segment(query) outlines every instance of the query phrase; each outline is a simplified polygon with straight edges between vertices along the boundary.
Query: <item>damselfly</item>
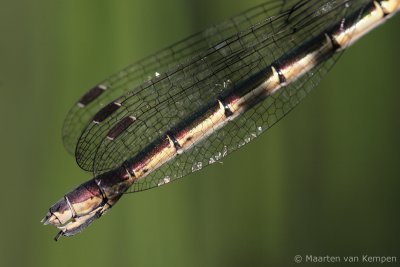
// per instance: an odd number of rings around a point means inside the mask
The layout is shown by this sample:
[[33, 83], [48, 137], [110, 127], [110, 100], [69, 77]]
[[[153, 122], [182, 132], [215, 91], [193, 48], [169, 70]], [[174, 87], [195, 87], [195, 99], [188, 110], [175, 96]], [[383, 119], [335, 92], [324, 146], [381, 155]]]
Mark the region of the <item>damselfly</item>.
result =
[[299, 103], [330, 69], [344, 50], [365, 34], [385, 21], [400, 9], [400, 0], [273, 0], [248, 10], [241, 14], [173, 45], [119, 72], [100, 83], [83, 96], [70, 111], [64, 123], [63, 136], [65, 146], [69, 152], [74, 153], [78, 164], [84, 170], [93, 172], [95, 177], [79, 186], [52, 206], [43, 220], [45, 224], [53, 224], [61, 230], [55, 238], [77, 234], [110, 209], [124, 193], [141, 191], [168, 183], [216, 162], [231, 152], [246, 144], [272, 126]]

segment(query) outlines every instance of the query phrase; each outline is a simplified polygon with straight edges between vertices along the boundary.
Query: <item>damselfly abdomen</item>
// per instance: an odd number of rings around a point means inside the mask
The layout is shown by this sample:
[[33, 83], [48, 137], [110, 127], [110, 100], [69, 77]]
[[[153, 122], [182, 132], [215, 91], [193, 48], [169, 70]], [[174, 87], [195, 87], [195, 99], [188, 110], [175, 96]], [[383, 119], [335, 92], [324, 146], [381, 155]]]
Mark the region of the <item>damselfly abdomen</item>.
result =
[[400, 9], [400, 0], [274, 0], [251, 9], [229, 20], [186, 39], [117, 73], [97, 85], [84, 95], [70, 111], [64, 123], [63, 136], [66, 149], [75, 155], [77, 162], [82, 169], [93, 172], [95, 177], [73, 190], [52, 206], [43, 221], [55, 225], [61, 230], [56, 238], [77, 234], [112, 207], [124, 193], [141, 191], [165, 184], [219, 161], [223, 157], [246, 144], [276, 123], [298, 104], [329, 70], [344, 50], [365, 34], [385, 21]]

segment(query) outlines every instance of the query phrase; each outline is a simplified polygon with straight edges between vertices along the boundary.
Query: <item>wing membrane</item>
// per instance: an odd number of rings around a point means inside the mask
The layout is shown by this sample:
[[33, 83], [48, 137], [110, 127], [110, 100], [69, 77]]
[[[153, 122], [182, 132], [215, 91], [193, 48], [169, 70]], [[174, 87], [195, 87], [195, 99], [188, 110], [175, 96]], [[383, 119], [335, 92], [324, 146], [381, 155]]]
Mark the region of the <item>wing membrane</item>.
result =
[[[162, 73], [178, 64], [184, 64], [189, 60], [211, 46], [220, 42], [239, 31], [250, 28], [254, 21], [258, 21], [267, 14], [271, 16], [286, 5], [283, 0], [274, 0], [248, 10], [239, 15], [199, 33], [193, 35], [171, 46], [128, 67], [109, 77], [100, 83], [108, 88], [102, 94], [87, 106], [82, 108], [75, 104], [69, 112], [64, 122], [63, 129], [63, 139], [64, 145], [68, 152], [75, 154], [77, 143], [82, 133], [95, 114], [108, 103], [127, 92], [132, 91], [140, 90], [139, 85], [152, 79], [158, 73]], [[88, 171], [92, 168], [82, 167]], [[81, 152], [77, 150], [77, 155]]]
[[[151, 142], [162, 136], [181, 121], [231, 88], [235, 84], [250, 77], [314, 36], [318, 35], [334, 24], [338, 23], [344, 15], [359, 8], [368, 1], [326, 0], [324, 1], [298, 1], [293, 6], [294, 1], [275, 2], [274, 9], [267, 9], [272, 13], [266, 13], [265, 6], [260, 6], [216, 27], [211, 35], [215, 43], [205, 44], [210, 39], [204, 38], [200, 40], [207, 49], [188, 52], [188, 57], [170, 58], [170, 64], [178, 63], [172, 67], [165, 65], [152, 65], [161, 68], [165, 67], [165, 71], [122, 95], [116, 101], [122, 106], [102, 123], [89, 123], [79, 139], [76, 149], [77, 162], [85, 170], [93, 171], [96, 175], [120, 165], [123, 161], [136, 155]], [[279, 91], [218, 131], [190, 150], [183, 153], [132, 186], [131, 192], [140, 191], [164, 184], [213, 163], [249, 142], [277, 122], [299, 103], [333, 65], [339, 54]], [[135, 121], [114, 140], [109, 140], [106, 134], [128, 116], [134, 117]], [[266, 16], [273, 13], [283, 10], [276, 16]], [[139, 80], [131, 79], [132, 85]], [[189, 45], [183, 45], [189, 49], [194, 48]], [[150, 73], [160, 69], [154, 68]]]
[[[105, 139], [110, 128], [125, 117], [131, 115], [137, 118], [137, 122], [132, 127], [130, 133], [134, 130], [136, 134], [127, 138], [135, 139], [136, 143], [130, 142], [129, 147], [130, 153], [124, 156], [125, 159], [139, 151], [148, 143], [134, 137], [140, 135], [142, 131], [146, 131], [147, 138], [153, 139], [162, 134], [163, 131], [203, 105], [209, 99], [226, 89], [221, 86], [215, 90], [214, 86], [224, 84], [224, 77], [230, 72], [229, 67], [233, 61], [241, 64], [240, 57], [248, 49], [244, 43], [249, 47], [254, 46], [255, 38], [270, 38], [261, 36], [266, 31], [269, 35], [274, 29], [267, 29], [266, 21], [270, 18], [265, 13], [265, 4], [232, 19], [230, 24], [226, 22], [221, 25], [205, 31], [208, 35], [212, 31], [213, 39], [219, 40], [209, 48], [177, 62], [178, 64], [156, 77], [129, 91], [118, 100], [123, 105], [118, 111], [101, 124], [90, 123], [83, 132], [78, 141], [75, 155], [79, 166], [83, 169], [90, 171], [104, 171], [115, 166], [122, 161], [117, 161], [111, 166], [112, 161], [108, 161], [108, 166], [103, 166], [103, 163], [94, 163], [99, 144]], [[156, 123], [164, 127], [157, 129], [148, 126], [150, 117], [155, 120], [164, 120]], [[280, 27], [285, 23], [283, 18], [276, 18], [276, 26]], [[261, 16], [262, 27], [256, 26], [249, 29], [249, 25], [260, 23]], [[271, 12], [276, 12], [276, 9], [282, 7], [275, 4], [275, 9], [267, 9]], [[238, 33], [247, 37], [239, 39]], [[156, 118], [161, 114], [165, 118]], [[168, 113], [161, 113], [161, 111], [168, 111]], [[236, 34], [231, 35], [232, 31]], [[171, 109], [173, 105], [177, 106]], [[167, 125], [165, 120], [169, 121]]]

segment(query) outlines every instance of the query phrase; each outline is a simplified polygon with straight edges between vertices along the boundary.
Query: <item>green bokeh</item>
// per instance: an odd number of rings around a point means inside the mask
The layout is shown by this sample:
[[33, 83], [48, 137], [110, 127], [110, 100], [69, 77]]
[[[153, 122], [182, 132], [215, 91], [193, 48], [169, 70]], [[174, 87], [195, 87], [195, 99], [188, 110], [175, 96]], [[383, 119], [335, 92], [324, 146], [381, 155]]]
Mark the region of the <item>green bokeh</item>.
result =
[[398, 193], [400, 186], [399, 154], [400, 104], [399, 76], [400, 15], [364, 38], [347, 52], [315, 91], [293, 112], [264, 135], [218, 164], [170, 185], [125, 197], [111, 212], [80, 235], [56, 243], [51, 239], [57, 231], [52, 227], [43, 227], [39, 222], [51, 204], [72, 188], [91, 177], [80, 169], [63, 148], [60, 130], [67, 111], [83, 92], [99, 81], [134, 61], [209, 25], [215, 23], [261, 1], [202, 0], [88, 1], [2, 0], [0, 7], [0, 107], [2, 125], [0, 129], [2, 181], [0, 266], [270, 266], [291, 266], [295, 254], [334, 255], [391, 255], [400, 257]]

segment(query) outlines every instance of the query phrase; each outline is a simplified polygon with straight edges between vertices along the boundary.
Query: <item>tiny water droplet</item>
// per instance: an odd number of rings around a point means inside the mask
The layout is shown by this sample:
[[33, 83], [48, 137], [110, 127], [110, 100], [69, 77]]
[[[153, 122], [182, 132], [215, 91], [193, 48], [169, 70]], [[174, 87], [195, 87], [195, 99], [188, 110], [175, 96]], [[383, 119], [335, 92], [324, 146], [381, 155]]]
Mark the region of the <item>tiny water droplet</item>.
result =
[[198, 171], [198, 170], [202, 169], [203, 165], [202, 162], [197, 162], [193, 164], [192, 168], [192, 172]]
[[159, 186], [169, 183], [171, 180], [170, 176], [167, 176], [162, 179], [160, 179], [159, 183], [157, 185]]
[[239, 148], [243, 147], [246, 143], [247, 142], [243, 141], [238, 144], [238, 148]]
[[227, 79], [227, 80], [223, 82], [223, 87], [226, 88], [231, 84], [231, 80], [229, 79]]
[[227, 154], [228, 153], [227, 146], [224, 146], [224, 148], [223, 152], [222, 157], [225, 157]]

